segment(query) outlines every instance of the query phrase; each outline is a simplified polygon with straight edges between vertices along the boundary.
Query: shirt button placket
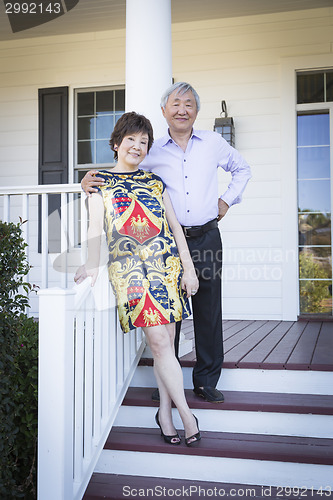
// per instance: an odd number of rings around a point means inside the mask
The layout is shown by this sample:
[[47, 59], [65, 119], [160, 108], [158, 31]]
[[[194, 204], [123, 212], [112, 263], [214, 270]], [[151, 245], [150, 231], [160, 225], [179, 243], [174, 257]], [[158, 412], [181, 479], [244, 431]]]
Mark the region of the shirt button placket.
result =
[[[185, 188], [185, 192], [187, 197], [189, 195], [188, 186], [188, 181], [187, 168], [184, 167], [187, 167], [187, 161], [185, 157], [183, 160], [184, 170]], [[190, 211], [188, 203], [188, 198], [186, 197], [185, 200], [185, 204], [186, 214], [190, 213]]]

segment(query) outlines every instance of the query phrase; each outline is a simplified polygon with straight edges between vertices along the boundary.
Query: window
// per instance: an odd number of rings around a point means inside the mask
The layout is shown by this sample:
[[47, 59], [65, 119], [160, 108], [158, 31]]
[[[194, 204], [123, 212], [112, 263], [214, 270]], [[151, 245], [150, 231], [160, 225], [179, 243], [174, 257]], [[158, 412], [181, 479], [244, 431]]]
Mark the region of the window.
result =
[[333, 99], [332, 92], [333, 72], [322, 72], [301, 74], [297, 76], [297, 101], [302, 104], [297, 106], [297, 140], [298, 202], [299, 256], [299, 274], [300, 314], [317, 314], [332, 315], [332, 231], [331, 227], [332, 197], [331, 179], [332, 135], [330, 124], [333, 105], [318, 105], [309, 106], [310, 103], [325, 103]]
[[302, 72], [297, 75], [297, 104], [311, 103], [328, 102], [333, 101], [333, 69], [320, 72]]
[[109, 143], [110, 136], [118, 119], [125, 111], [125, 92], [124, 88], [104, 88], [100, 89], [84, 89], [76, 91], [75, 100], [76, 129], [75, 130], [76, 143], [75, 162], [75, 181], [80, 182], [86, 171], [92, 168], [104, 168], [114, 164], [113, 152], [110, 148]]

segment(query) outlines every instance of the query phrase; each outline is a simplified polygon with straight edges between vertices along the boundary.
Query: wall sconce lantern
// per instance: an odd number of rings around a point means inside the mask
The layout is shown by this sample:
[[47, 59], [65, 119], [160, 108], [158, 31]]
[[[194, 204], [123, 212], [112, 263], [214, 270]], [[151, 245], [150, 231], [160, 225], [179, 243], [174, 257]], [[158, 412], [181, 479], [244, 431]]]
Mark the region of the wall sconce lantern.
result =
[[222, 99], [221, 104], [222, 111], [221, 111], [220, 117], [215, 119], [214, 131], [222, 135], [223, 138], [233, 147], [235, 147], [235, 129], [233, 119], [232, 117], [228, 117], [226, 102]]

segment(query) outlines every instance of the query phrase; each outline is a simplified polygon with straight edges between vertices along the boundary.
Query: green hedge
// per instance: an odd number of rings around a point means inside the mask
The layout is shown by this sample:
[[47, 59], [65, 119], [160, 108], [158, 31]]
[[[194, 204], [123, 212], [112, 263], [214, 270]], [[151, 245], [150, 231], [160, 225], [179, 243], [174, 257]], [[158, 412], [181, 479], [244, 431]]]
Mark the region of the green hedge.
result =
[[21, 233], [22, 221], [18, 224], [0, 222], [0, 499], [22, 498], [29, 499], [36, 499], [36, 459], [37, 445], [38, 349], [38, 326], [33, 318], [28, 318], [24, 312], [28, 304], [27, 292], [31, 291], [34, 287], [25, 281], [30, 268], [25, 255], [26, 244]]

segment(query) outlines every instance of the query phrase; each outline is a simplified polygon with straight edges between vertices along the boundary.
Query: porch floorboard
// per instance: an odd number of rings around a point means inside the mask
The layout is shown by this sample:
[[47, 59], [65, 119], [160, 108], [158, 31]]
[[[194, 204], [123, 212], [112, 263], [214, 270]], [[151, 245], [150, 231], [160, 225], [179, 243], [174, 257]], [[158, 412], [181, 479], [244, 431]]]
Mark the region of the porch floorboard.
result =
[[[223, 325], [223, 332], [225, 356], [222, 368], [234, 368], [288, 370], [300, 370], [333, 371], [333, 323], [322, 321], [296, 321], [234, 320], [224, 320]], [[182, 331], [187, 339], [194, 339], [193, 320], [183, 320]], [[193, 366], [196, 359], [194, 348], [191, 352], [181, 358], [182, 366]], [[153, 360], [146, 358], [139, 362], [144, 365], [151, 365]]]

